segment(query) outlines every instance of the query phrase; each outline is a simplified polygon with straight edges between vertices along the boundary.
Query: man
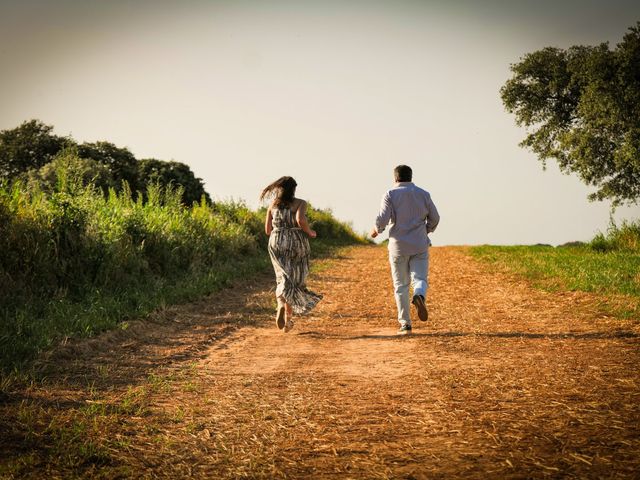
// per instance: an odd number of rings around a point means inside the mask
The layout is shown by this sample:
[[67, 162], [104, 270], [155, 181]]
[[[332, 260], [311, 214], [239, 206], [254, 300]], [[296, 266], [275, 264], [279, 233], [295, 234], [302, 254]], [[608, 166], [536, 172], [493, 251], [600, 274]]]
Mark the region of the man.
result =
[[375, 238], [390, 224], [388, 249], [400, 327], [398, 334], [403, 335], [411, 333], [412, 328], [410, 316], [409, 293], [409, 283], [413, 288], [413, 297], [411, 302], [416, 308], [419, 319], [425, 322], [428, 318], [428, 312], [425, 301], [428, 287], [428, 269], [430, 240], [427, 235], [436, 229], [440, 219], [438, 212], [428, 192], [412, 184], [412, 169], [405, 165], [399, 165], [394, 170], [396, 186], [385, 193], [371, 236]]

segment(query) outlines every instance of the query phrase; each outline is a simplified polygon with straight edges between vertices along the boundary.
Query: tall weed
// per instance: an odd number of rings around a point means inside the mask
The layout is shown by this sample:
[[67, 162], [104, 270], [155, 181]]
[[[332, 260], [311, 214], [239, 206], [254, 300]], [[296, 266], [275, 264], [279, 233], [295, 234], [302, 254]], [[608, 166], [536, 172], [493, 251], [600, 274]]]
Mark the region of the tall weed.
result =
[[[188, 208], [181, 203], [182, 191], [178, 188], [149, 185], [144, 199], [133, 199], [126, 183], [119, 192], [112, 188], [105, 194], [72, 170], [80, 164], [73, 159], [74, 152], [65, 152], [66, 160], [60, 162], [55, 185], [44, 188], [36, 182], [28, 183], [0, 184], [0, 371], [13, 368], [28, 360], [63, 336], [80, 334], [89, 335], [113, 327], [126, 318], [143, 315], [159, 305], [192, 299], [222, 285], [235, 275], [250, 275], [254, 269], [267, 267], [266, 246], [268, 239], [264, 233], [264, 211], [254, 212], [241, 202], [200, 203]], [[310, 209], [309, 218], [323, 242], [316, 243], [316, 251], [326, 251], [333, 242], [350, 243], [365, 241], [354, 233], [349, 226], [337, 221], [329, 211]]]
[[588, 245], [594, 250], [603, 252], [614, 251], [619, 251], [640, 252], [640, 219], [633, 221], [623, 221], [619, 227], [612, 221], [608, 229], [606, 234], [598, 233]]

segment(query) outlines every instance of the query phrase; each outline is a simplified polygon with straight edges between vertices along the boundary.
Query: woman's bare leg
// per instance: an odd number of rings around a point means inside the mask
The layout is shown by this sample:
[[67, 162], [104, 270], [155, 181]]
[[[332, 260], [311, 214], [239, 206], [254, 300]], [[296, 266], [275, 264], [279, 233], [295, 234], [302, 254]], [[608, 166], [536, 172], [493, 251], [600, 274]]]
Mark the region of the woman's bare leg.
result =
[[286, 324], [286, 311], [285, 302], [279, 297], [277, 297], [277, 305], [276, 320], [276, 324], [278, 329], [283, 329]]

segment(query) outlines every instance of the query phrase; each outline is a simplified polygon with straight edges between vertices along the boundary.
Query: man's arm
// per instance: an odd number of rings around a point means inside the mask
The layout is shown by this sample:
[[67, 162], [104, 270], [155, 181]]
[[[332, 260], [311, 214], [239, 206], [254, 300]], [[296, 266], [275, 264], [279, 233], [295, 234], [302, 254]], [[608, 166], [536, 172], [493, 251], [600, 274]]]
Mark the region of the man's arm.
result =
[[427, 203], [428, 211], [428, 215], [426, 225], [427, 233], [430, 233], [434, 231], [439, 223], [440, 217], [436, 207], [429, 194]]
[[392, 209], [390, 196], [388, 192], [386, 192], [382, 199], [380, 210], [376, 218], [375, 225], [371, 232], [372, 239], [373, 238], [377, 237], [378, 234], [382, 233], [385, 229], [391, 218], [392, 213]]

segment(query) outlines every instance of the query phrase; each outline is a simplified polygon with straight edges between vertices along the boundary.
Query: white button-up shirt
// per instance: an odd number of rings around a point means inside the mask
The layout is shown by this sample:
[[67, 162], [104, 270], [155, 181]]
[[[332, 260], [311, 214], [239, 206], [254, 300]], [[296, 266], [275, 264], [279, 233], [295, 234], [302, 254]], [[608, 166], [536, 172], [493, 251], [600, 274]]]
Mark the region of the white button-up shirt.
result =
[[389, 232], [389, 242], [388, 246], [390, 254], [398, 256], [403, 255], [413, 255], [424, 252], [428, 249], [430, 242], [427, 234], [434, 231], [439, 223], [440, 217], [429, 193], [410, 182], [398, 182], [394, 188], [386, 192], [383, 196], [379, 213], [376, 219], [376, 231], [381, 234], [389, 223], [391, 226]]

